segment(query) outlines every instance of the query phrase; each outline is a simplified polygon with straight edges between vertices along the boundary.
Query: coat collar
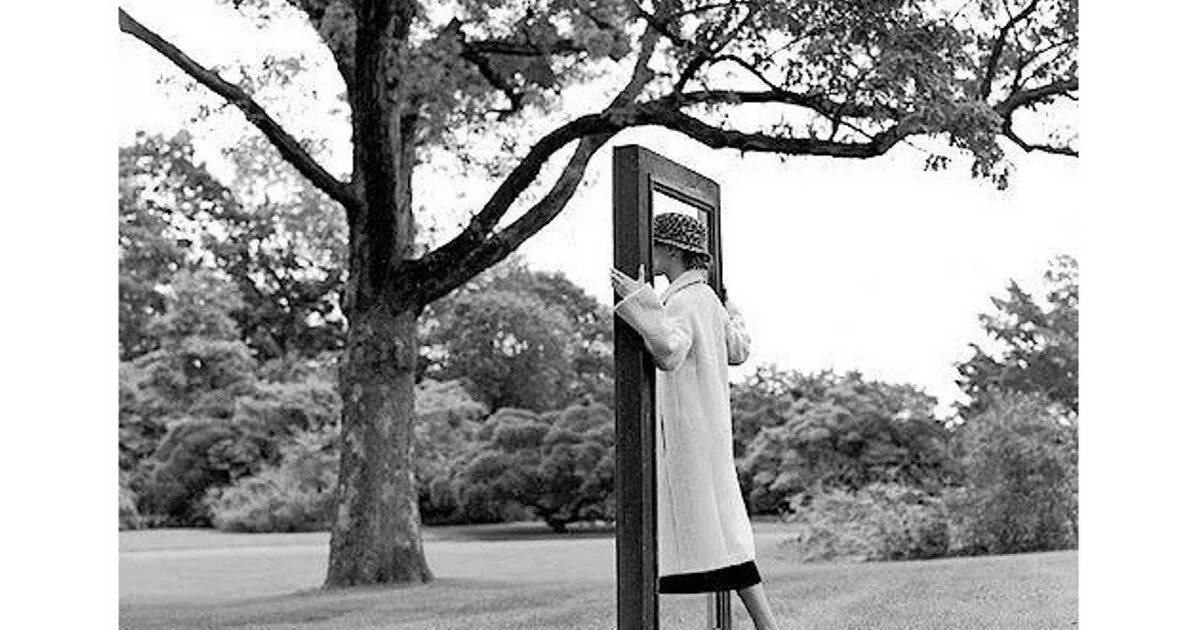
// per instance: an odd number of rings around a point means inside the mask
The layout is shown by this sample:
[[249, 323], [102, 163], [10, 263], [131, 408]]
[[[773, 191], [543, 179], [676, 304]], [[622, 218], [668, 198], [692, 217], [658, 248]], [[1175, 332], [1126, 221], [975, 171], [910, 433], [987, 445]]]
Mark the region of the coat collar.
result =
[[702, 269], [692, 269], [684, 272], [675, 278], [665, 290], [660, 300], [665, 304], [670, 297], [682, 289], [694, 284], [707, 282], [707, 271]]

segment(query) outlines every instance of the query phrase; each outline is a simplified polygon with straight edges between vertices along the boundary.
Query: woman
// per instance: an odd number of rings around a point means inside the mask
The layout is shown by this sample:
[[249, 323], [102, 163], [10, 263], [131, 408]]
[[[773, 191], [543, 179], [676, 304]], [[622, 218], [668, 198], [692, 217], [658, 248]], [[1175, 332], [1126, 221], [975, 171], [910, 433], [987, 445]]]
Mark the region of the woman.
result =
[[707, 282], [709, 260], [704, 227], [692, 216], [667, 212], [653, 219], [652, 275], [666, 275], [670, 283], [660, 300], [645, 281], [643, 270], [636, 280], [612, 268], [612, 284], [620, 300], [613, 310], [639, 332], [658, 369], [656, 383], [658, 430], [657, 451], [659, 587], [660, 593], [691, 593], [736, 590], [758, 630], [776, 630], [777, 626], [765, 596], [756, 563], [752, 529], [739, 488], [733, 457], [728, 365], [738, 365], [747, 359], [749, 342], [736, 311], [727, 311]]

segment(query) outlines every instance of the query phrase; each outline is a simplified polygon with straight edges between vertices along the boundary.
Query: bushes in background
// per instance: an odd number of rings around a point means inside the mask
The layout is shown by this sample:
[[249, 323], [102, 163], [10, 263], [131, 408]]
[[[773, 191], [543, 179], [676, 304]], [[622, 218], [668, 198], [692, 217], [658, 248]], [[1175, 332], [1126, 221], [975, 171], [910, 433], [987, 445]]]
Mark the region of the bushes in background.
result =
[[210, 524], [209, 513], [202, 500], [210, 488], [225, 485], [258, 471], [266, 461], [274, 446], [265, 436], [251, 432], [231, 421], [211, 418], [197, 418], [179, 421], [171, 427], [154, 456], [155, 463], [140, 493], [139, 506], [142, 512], [157, 515], [156, 524], [175, 526], [206, 526]]
[[555, 531], [565, 531], [567, 524], [578, 521], [611, 520], [614, 516], [614, 424], [611, 410], [603, 405], [572, 406], [562, 411], [539, 414], [523, 410], [505, 409], [494, 414], [480, 429], [478, 447], [464, 459], [453, 481], [453, 489], [463, 509], [503, 511], [517, 505], [545, 522]]
[[902, 484], [936, 492], [948, 479], [951, 469], [947, 430], [932, 415], [935, 399], [914, 388], [867, 380], [854, 371], [843, 375], [823, 373], [809, 377], [793, 374], [786, 378], [760, 371], [756, 379], [737, 389], [734, 397], [735, 427], [746, 421], [761, 427], [745, 446], [744, 455], [738, 463], [740, 478], [747, 505], [753, 514], [776, 514], [787, 509], [795, 496], [837, 488], [854, 491], [875, 483]]
[[1023, 552], [1071, 548], [1077, 544], [1077, 429], [1074, 417], [1058, 413], [1056, 405], [1042, 395], [998, 391], [984, 411], [956, 432], [964, 480], [963, 488], [948, 496], [962, 522], [962, 552], [975, 554]]
[[790, 543], [802, 559], [808, 561], [847, 560], [869, 561], [922, 559], [946, 556], [950, 549], [950, 531], [948, 515], [940, 497], [898, 484], [874, 483], [856, 491], [835, 489], [810, 496], [799, 496], [794, 500], [791, 514], [785, 519], [794, 524], [799, 535]]
[[459, 381], [441, 382], [427, 379], [416, 386], [417, 421], [414, 430], [415, 454], [415, 472], [422, 523], [441, 524], [475, 522], [494, 522], [502, 519], [500, 514], [486, 510], [469, 513], [460, 506], [452, 487], [452, 481], [458, 469], [456, 464], [473, 449], [479, 428], [487, 416], [487, 408], [471, 396]]
[[138, 529], [143, 526], [143, 520], [137, 506], [137, 496], [130, 487], [127, 473], [121, 472], [120, 477], [118, 500], [118, 524], [119, 530]]
[[962, 483], [933, 493], [903, 485], [874, 483], [857, 490], [837, 488], [793, 495], [788, 520], [796, 525], [797, 537], [792, 541], [793, 549], [804, 560], [892, 560], [929, 558], [943, 556], [1029, 552], [1073, 548], [1077, 543], [1077, 436], [1074, 420], [1057, 412], [1056, 404], [1037, 394], [997, 392], [986, 410], [955, 431], [954, 442]]
[[212, 515], [213, 524], [222, 531], [254, 532], [292, 532], [321, 530], [328, 527], [333, 516], [338, 457], [336, 448], [337, 428], [331, 426], [314, 431], [299, 432], [283, 450], [282, 460], [279, 465], [267, 468], [256, 474], [239, 479], [229, 487], [215, 488], [208, 493], [205, 502]]
[[[328, 527], [333, 514], [338, 466], [335, 393], [324, 389], [298, 390], [294, 386], [272, 389], [272, 397], [238, 407], [255, 410], [251, 417], [264, 427], [290, 427], [293, 432], [283, 447], [280, 461], [227, 487], [216, 487], [209, 491], [205, 504], [212, 514], [214, 525], [225, 531], [311, 531]], [[501, 520], [499, 513], [465, 514], [450, 487], [456, 469], [455, 462], [469, 452], [486, 410], [469, 396], [460, 384], [424, 381], [417, 386], [417, 423], [414, 429], [414, 451], [420, 506], [424, 523], [464, 522], [473, 520]]]
[[[1057, 256], [1043, 275], [1047, 291], [1040, 300], [1010, 280], [1004, 295], [990, 299], [996, 311], [979, 315], [991, 347], [972, 344], [972, 357], [955, 365], [960, 375], [957, 382], [968, 400], [957, 405], [962, 424], [951, 429], [944, 487], [930, 488], [948, 521], [950, 554], [995, 554], [1075, 548], [1078, 538], [1078, 318], [1079, 278], [1077, 262], [1071, 256]], [[828, 456], [810, 457], [814, 444], [828, 443], [854, 425], [853, 418], [828, 424], [787, 418], [787, 406], [777, 402], [787, 393], [795, 400], [820, 401], [826, 397], [820, 380], [769, 374], [746, 385], [755, 395], [742, 396], [749, 411], [769, 409], [773, 414], [757, 413], [755, 425], [769, 427], [756, 432], [748, 452], [752, 507], [770, 506], [781, 488], [797, 487], [798, 497], [793, 502], [809, 556], [869, 555], [894, 546], [884, 539], [895, 529], [880, 525], [888, 517], [874, 509], [879, 497], [842, 492], [806, 500], [799, 488], [830, 487], [812, 474]], [[862, 453], [852, 453], [847, 469], [861, 465]], [[761, 443], [770, 438], [785, 443], [786, 448]], [[900, 518], [908, 508], [888, 504]], [[876, 532], [865, 544], [862, 531]], [[735, 418], [739, 409], [735, 387]]]

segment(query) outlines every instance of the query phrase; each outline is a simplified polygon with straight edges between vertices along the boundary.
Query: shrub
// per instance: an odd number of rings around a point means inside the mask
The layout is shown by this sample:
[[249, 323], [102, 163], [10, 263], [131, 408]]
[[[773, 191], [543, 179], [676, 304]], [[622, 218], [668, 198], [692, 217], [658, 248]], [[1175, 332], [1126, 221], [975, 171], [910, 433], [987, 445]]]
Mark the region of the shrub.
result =
[[499, 515], [486, 512], [468, 514], [459, 504], [452, 488], [452, 481], [457, 469], [457, 462], [478, 446], [474, 441], [478, 429], [486, 415], [486, 410], [482, 404], [472, 398], [459, 381], [442, 382], [426, 379], [417, 385], [415, 393], [417, 417], [414, 429], [415, 457], [415, 476], [418, 487], [420, 513], [424, 524], [439, 524], [473, 522], [494, 522], [500, 519]]
[[259, 470], [271, 454], [273, 447], [265, 437], [251, 433], [232, 421], [209, 418], [193, 418], [177, 422], [167, 433], [155, 454], [148, 478], [142, 488], [138, 507], [144, 513], [154, 515], [153, 523], [176, 526], [205, 526], [210, 524], [210, 515], [203, 499], [211, 488], [223, 486]]
[[479, 430], [480, 447], [464, 458], [453, 483], [455, 494], [464, 510], [503, 513], [518, 505], [545, 522], [555, 531], [564, 532], [567, 524], [579, 521], [610, 520], [614, 517], [614, 430], [612, 412], [604, 405], [588, 405], [539, 415], [525, 410], [502, 409], [490, 418]]
[[254, 426], [269, 435], [285, 437], [295, 431], [318, 430], [338, 423], [341, 411], [341, 403], [332, 381], [308, 375], [303, 380], [280, 382], [260, 382], [256, 384], [253, 393], [239, 397], [236, 403], [234, 417], [238, 422]]
[[147, 412], [143, 394], [140, 389], [145, 378], [145, 373], [130, 361], [126, 361], [119, 364], [118, 401], [118, 436], [119, 470], [123, 473], [136, 469], [140, 463], [152, 455], [167, 429], [164, 419], [158, 414]]
[[987, 554], [1051, 550], [1074, 547], [1077, 541], [1077, 431], [1073, 417], [1059, 414], [1051, 401], [1040, 394], [1001, 392], [995, 394], [983, 412], [969, 420], [956, 432], [965, 481], [963, 489], [951, 496], [951, 505], [962, 528], [962, 545], [966, 553]]
[[213, 524], [222, 531], [252, 532], [293, 532], [322, 530], [329, 527], [334, 512], [338, 459], [336, 448], [337, 427], [326, 427], [318, 431], [299, 433], [291, 443], [283, 447], [283, 457], [279, 466], [269, 467], [254, 475], [242, 478], [231, 486], [210, 491], [205, 502], [212, 515]]
[[334, 493], [331, 488], [322, 489], [306, 486], [282, 468], [270, 468], [257, 475], [240, 480], [233, 486], [214, 490], [207, 500], [212, 513], [213, 524], [222, 531], [239, 532], [294, 532], [319, 531], [329, 527], [334, 507]]
[[[753, 513], [777, 513], [785, 510], [794, 495], [836, 488], [854, 491], [875, 483], [901, 484], [935, 493], [950, 479], [948, 435], [943, 424], [932, 416], [934, 399], [911, 386], [863, 380], [861, 374], [850, 372], [843, 376], [824, 374], [813, 377], [792, 376], [791, 383], [770, 381], [751, 386], [760, 390], [753, 396], [741, 394], [742, 420], [760, 427], [747, 445], [738, 466], [747, 505]], [[779, 401], [793, 399], [785, 406]], [[790, 386], [795, 392], [783, 391]]]
[[[289, 429], [294, 432], [282, 448], [279, 464], [211, 492], [206, 502], [217, 528], [229, 531], [306, 531], [328, 527], [336, 502], [335, 490], [338, 466], [336, 411], [340, 408], [336, 392], [311, 375], [302, 382], [287, 382], [260, 387], [257, 399], [240, 401], [238, 419], [246, 425], [277, 434]], [[502, 519], [505, 512], [487, 509], [464, 510], [451, 487], [458, 459], [467, 456], [475, 446], [473, 439], [486, 410], [457, 383], [425, 380], [416, 386], [416, 423], [414, 429], [415, 474], [423, 523], [493, 522]]]
[[143, 520], [137, 508], [137, 496], [131, 488], [126, 474], [122, 472], [120, 478], [118, 504], [118, 522], [120, 530], [137, 529], [143, 527]]
[[944, 556], [950, 552], [950, 534], [947, 513], [939, 498], [916, 489], [896, 484], [876, 483], [857, 491], [834, 489], [810, 496], [800, 495], [794, 496], [787, 520], [797, 526], [799, 535], [792, 543], [803, 561], [826, 561], [830, 560], [861, 561], [923, 559]]

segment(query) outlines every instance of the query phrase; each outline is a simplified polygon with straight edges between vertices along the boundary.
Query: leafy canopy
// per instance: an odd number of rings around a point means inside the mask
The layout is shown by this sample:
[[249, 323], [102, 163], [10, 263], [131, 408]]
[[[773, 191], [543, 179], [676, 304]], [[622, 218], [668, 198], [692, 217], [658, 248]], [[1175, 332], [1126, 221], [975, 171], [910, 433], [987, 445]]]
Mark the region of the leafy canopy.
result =
[[1073, 414], [1078, 414], [1079, 298], [1078, 263], [1070, 256], [1061, 256], [1052, 261], [1044, 276], [1049, 288], [1043, 300], [1037, 300], [1013, 281], [1008, 284], [1005, 297], [991, 297], [996, 312], [981, 314], [979, 318], [996, 349], [988, 352], [978, 344], [972, 344], [973, 356], [957, 365], [959, 386], [971, 401], [959, 409], [964, 416], [973, 416], [987, 407], [995, 389], [1043, 394], [1062, 409]]

